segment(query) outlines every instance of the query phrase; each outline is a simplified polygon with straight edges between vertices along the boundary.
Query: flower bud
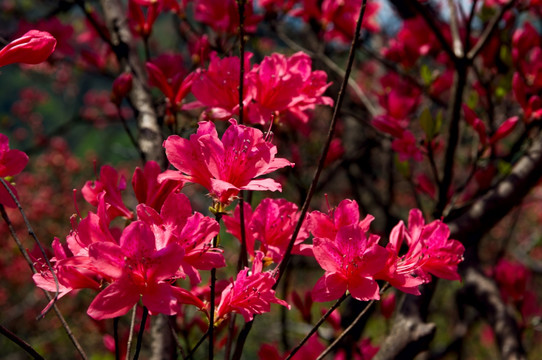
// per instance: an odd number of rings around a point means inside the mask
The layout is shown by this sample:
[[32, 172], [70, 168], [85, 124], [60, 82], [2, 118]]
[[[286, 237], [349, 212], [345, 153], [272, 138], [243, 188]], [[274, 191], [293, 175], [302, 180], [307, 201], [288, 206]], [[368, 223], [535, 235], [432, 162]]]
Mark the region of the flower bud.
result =
[[45, 61], [51, 54], [54, 50], [57, 42], [55, 38], [49, 33], [36, 30], [30, 30], [21, 37], [11, 42], [0, 50], [0, 67], [14, 63], [37, 64]]

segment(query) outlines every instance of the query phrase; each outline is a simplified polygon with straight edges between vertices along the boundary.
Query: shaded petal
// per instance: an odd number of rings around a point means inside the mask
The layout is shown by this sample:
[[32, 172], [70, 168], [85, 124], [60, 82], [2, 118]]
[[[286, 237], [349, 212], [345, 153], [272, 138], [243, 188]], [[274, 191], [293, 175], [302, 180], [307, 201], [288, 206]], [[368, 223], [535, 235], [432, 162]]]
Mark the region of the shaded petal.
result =
[[139, 290], [134, 284], [129, 281], [126, 276], [110, 285], [96, 296], [90, 305], [87, 311], [88, 315], [97, 320], [117, 317], [126, 314], [138, 301], [140, 297]]
[[164, 283], [160, 283], [158, 284], [153, 284], [145, 289], [142, 299], [143, 305], [147, 307], [151, 314], [154, 315], [160, 313], [167, 315], [172, 315], [176, 314], [178, 310], [177, 301], [172, 290], [172, 285]]
[[374, 299], [376, 300], [380, 299], [379, 292], [379, 288], [377, 283], [375, 280], [366, 278], [359, 276], [349, 278], [348, 283], [348, 288], [353, 298], [361, 301], [365, 301]]
[[313, 300], [319, 302], [323, 302], [330, 301], [338, 299], [346, 292], [347, 288], [347, 281], [341, 274], [337, 273], [327, 273], [318, 280], [314, 287], [312, 291], [312, 296]]
[[111, 242], [98, 242], [93, 244], [89, 248], [89, 256], [94, 259], [93, 265], [99, 273], [111, 278], [116, 279], [121, 278], [125, 261], [124, 259], [125, 255], [121, 247]]

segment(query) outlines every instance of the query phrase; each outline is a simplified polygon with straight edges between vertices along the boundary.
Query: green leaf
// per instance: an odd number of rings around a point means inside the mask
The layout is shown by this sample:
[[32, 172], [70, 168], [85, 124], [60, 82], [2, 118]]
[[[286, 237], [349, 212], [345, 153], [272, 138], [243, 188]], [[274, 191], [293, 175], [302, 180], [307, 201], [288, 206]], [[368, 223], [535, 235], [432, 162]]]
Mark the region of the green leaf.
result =
[[497, 168], [499, 172], [500, 175], [506, 175], [511, 172], [512, 167], [511, 163], [501, 160], [499, 160], [497, 164]]
[[433, 79], [431, 71], [427, 65], [425, 64], [423, 64], [420, 69], [420, 75], [425, 85], [428, 86], [431, 84]]
[[439, 111], [438, 109], [437, 115], [435, 119], [434, 126], [434, 133], [435, 135], [439, 133], [442, 127], [443, 119], [444, 116], [443, 111], [441, 108]]
[[410, 178], [411, 174], [410, 173], [410, 165], [408, 161], [401, 161], [400, 162], [399, 157], [396, 153], [395, 159], [395, 163], [396, 167], [401, 175], [402, 175], [406, 178]]
[[495, 96], [499, 98], [502, 98], [506, 96], [507, 92], [505, 88], [498, 86], [495, 90]]
[[433, 119], [430, 111], [429, 108], [425, 108], [420, 115], [420, 123], [423, 130], [426, 135], [427, 139], [432, 139], [435, 133], [435, 123]]
[[468, 96], [466, 103], [469, 108], [474, 109], [476, 108], [479, 100], [479, 96], [477, 92], [475, 91], [471, 91]]

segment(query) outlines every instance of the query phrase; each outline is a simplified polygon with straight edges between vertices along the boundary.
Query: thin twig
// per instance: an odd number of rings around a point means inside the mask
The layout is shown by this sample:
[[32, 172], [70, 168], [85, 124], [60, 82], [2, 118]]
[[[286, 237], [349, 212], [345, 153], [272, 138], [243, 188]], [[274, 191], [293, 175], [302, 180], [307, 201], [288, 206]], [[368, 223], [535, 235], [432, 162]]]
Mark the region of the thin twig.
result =
[[467, 83], [468, 63], [464, 57], [455, 62], [456, 68], [452, 90], [451, 109], [448, 114], [448, 120], [449, 126], [447, 146], [445, 154], [445, 159], [443, 173], [439, 187], [437, 204], [434, 213], [434, 218], [441, 218], [448, 203], [448, 198], [449, 190], [453, 180], [455, 159], [456, 150], [459, 142], [460, 130], [461, 106], [465, 87]]
[[505, 5], [501, 8], [498, 14], [493, 17], [488, 26], [487, 26], [477, 42], [469, 51], [465, 57], [471, 61], [480, 53], [484, 46], [488, 43], [492, 33], [495, 30], [506, 11], [513, 7], [516, 1], [517, 0], [511, 0]]
[[116, 360], [120, 360], [120, 354], [119, 341], [118, 328], [120, 317], [115, 317], [113, 320], [113, 331], [114, 335], [115, 353], [115, 358]]
[[[320, 354], [316, 360], [320, 360], [324, 358], [354, 327], [362, 318], [365, 314], [376, 301], [374, 299], [369, 302], [356, 318], [327, 348]], [[380, 295], [389, 287], [389, 283], [387, 283], [380, 289]]]
[[[37, 273], [32, 261], [26, 251], [17, 235], [12, 223], [7, 214], [5, 210], [3, 205], [0, 205], [0, 212], [3, 218], [7, 224], [11, 235], [14, 240], [22, 251], [23, 256], [27, 262], [33, 274]], [[73, 334], [69, 326], [55, 303], [53, 301], [53, 310], [54, 310], [69, 338], [83, 360], [89, 359], [81, 346]], [[51, 302], [53, 298], [45, 289], [43, 291], [48, 301]]]
[[[331, 58], [322, 53], [316, 53], [304, 47], [291, 39], [281, 30], [280, 26], [276, 27], [276, 32], [279, 38], [289, 47], [294, 50], [303, 52], [313, 58], [317, 59], [322, 62], [331, 70], [344, 79], [345, 76], [345, 71], [338, 66]], [[353, 78], [348, 78], [348, 84], [368, 111], [373, 117], [379, 114], [379, 110], [367, 96]]]
[[[237, 5], [239, 17], [239, 37], [240, 63], [239, 86], [239, 90], [238, 95], [239, 99], [239, 124], [243, 124], [244, 120], [244, 105], [243, 101], [245, 69], [245, 30], [244, 26], [245, 14], [245, 8], [246, 0], [237, 0]], [[248, 266], [248, 254], [246, 241], [244, 205], [244, 196], [247, 192], [243, 191], [239, 200], [240, 214], [240, 223], [241, 245], [237, 268], [238, 273], [246, 266]], [[226, 348], [226, 352], [225, 356], [229, 357], [229, 349], [231, 349], [231, 345], [232, 337], [230, 332], [230, 339], [228, 339], [228, 345]]]
[[[58, 299], [59, 289], [59, 284], [58, 279], [44, 249], [32, 228], [28, 219], [20, 203], [9, 186], [7, 184], [3, 178], [0, 178], [2, 184], [9, 194], [15, 203], [22, 217], [29, 234], [33, 238], [35, 242], [38, 246], [42, 255], [43, 255], [45, 263], [46, 263], [53, 277], [55, 284], [55, 288], [54, 303]], [[37, 319], [43, 318], [50, 309], [50, 307], [47, 311], [39, 315]], [[20, 250], [22, 245], [19, 246]]]
[[126, 360], [130, 360], [130, 354], [133, 337], [133, 332], [135, 327], [135, 323], [137, 308], [137, 304], [133, 306], [130, 324], [129, 335], [127, 343], [126, 358]]
[[448, 0], [448, 5], [450, 13], [450, 24], [452, 39], [453, 51], [457, 58], [460, 58], [464, 56], [463, 43], [462, 45], [461, 38], [459, 32], [458, 19], [457, 15], [456, 2], [453, 0]]
[[184, 360], [186, 357], [184, 350], [178, 338], [178, 336], [174, 325], [174, 318], [170, 317], [168, 317], [168, 324], [178, 349], [179, 349], [182, 359]]
[[209, 360], [213, 360], [214, 356], [214, 325], [215, 295], [216, 273], [216, 268], [212, 268], [211, 271], [210, 297], [209, 327], [208, 329], [209, 339], [208, 348], [209, 356]]
[[198, 341], [195, 346], [191, 349], [187, 355], [186, 359], [188, 360], [192, 359], [194, 353], [199, 347], [207, 338], [209, 335], [209, 331], [206, 331]]
[[335, 309], [337, 309], [341, 304], [349, 295], [345, 292], [337, 301], [320, 319], [314, 326], [311, 330], [305, 337], [290, 353], [286, 359], [287, 360], [291, 359], [298, 351], [309, 339], [318, 329]]
[[[211, 271], [210, 297], [209, 325], [208, 331], [209, 339], [209, 344], [208, 348], [209, 352], [209, 359], [213, 360], [214, 356], [214, 323], [215, 301], [215, 296], [216, 274], [216, 268], [212, 268]], [[216, 211], [215, 218], [218, 224], [220, 223], [222, 215], [221, 211]], [[212, 247], [215, 248], [218, 246], [218, 239], [219, 235], [217, 234], [213, 239], [212, 243]]]
[[148, 315], [148, 311], [147, 307], [143, 306], [143, 310], [142, 319], [140, 324], [140, 328], [138, 334], [136, 346], [136, 352], [135, 352], [133, 360], [138, 360], [142, 345], [143, 334], [145, 329], [145, 326]]
[[117, 107], [117, 112], [123, 126], [123, 127], [127, 134], [131, 142], [137, 151], [140, 157], [143, 164], [145, 164], [146, 160], [146, 158], [145, 154], [141, 149], [136, 139], [132, 133], [128, 125], [125, 117], [123, 116], [120, 105], [118, 106]]
[[245, 45], [245, 31], [244, 27], [245, 13], [245, 4], [246, 0], [237, 0], [237, 5], [239, 17], [239, 34], [240, 64], [239, 85], [238, 89], [239, 95], [239, 124], [243, 124], [243, 118], [244, 106], [243, 102], [244, 82], [244, 77], [245, 69], [244, 65]]
[[471, 43], [470, 44], [470, 40], [472, 29], [472, 23], [474, 19], [475, 13], [476, 8], [478, 3], [478, 0], [473, 0], [471, 6], [468, 18], [467, 17], [465, 36], [464, 43], [465, 41], [465, 48], [467, 52], [469, 51]]
[[44, 359], [32, 346], [12, 332], [0, 324], [0, 334], [1, 334], [5, 336], [10, 340], [17, 345], [22, 349], [29, 355], [34, 359], [39, 360], [44, 360]]
[[301, 210], [299, 219], [297, 223], [283, 258], [278, 268], [277, 280], [273, 288], [276, 288], [288, 264], [294, 244], [300, 231], [307, 212], [325, 162], [334, 133], [338, 115], [346, 94], [346, 89], [348, 85], [348, 80], [351, 72], [360, 35], [362, 22], [365, 12], [367, 0], [363, 0], [359, 15], [357, 21], [356, 28], [351, 45], [344, 77], [340, 90], [338, 94], [329, 128], [328, 134], [314, 175], [304, 203]]

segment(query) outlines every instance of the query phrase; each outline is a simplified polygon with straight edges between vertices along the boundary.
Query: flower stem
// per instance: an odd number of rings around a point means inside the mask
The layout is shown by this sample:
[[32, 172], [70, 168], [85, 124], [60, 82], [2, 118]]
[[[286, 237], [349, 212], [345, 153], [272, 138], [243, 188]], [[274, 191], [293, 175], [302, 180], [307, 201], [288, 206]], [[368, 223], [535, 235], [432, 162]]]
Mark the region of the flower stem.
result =
[[133, 360], [138, 360], [142, 344], [143, 335], [147, 318], [148, 314], [148, 309], [144, 306], [143, 305], [143, 310], [142, 319], [140, 324], [140, 328], [138, 334], [136, 346], [136, 352], [135, 352]]
[[120, 317], [115, 317], [113, 320], [113, 332], [114, 336], [115, 352], [115, 358], [116, 360], [120, 360], [120, 352], [119, 343], [118, 328]]
[[[211, 271], [210, 297], [209, 325], [208, 331], [209, 341], [208, 351], [209, 353], [209, 359], [212, 360], [214, 357], [214, 322], [215, 300], [215, 295], [216, 273], [216, 268], [212, 268]], [[220, 224], [222, 213], [221, 211], [216, 211], [215, 216], [216, 221]], [[213, 238], [212, 247], [215, 248], [218, 246], [218, 240], [219, 236], [218, 234]]]

